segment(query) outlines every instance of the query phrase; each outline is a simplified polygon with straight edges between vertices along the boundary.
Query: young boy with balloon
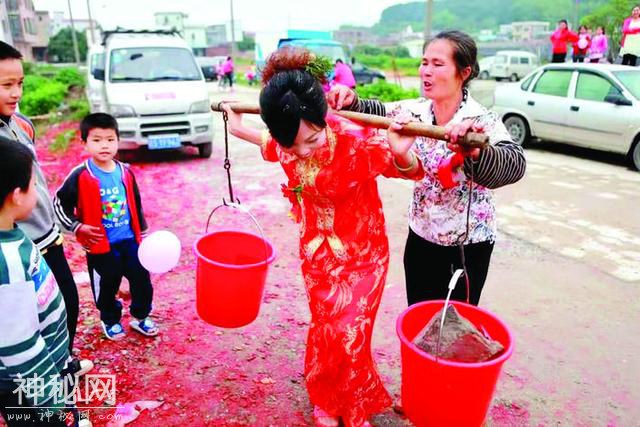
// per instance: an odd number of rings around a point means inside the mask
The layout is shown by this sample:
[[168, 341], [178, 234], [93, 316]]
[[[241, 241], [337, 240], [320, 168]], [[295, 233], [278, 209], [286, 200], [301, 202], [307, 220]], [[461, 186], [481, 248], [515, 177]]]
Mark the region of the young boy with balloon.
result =
[[119, 132], [116, 119], [106, 113], [94, 113], [85, 117], [80, 124], [81, 139], [90, 158], [73, 169], [57, 192], [54, 202], [55, 211], [63, 226], [74, 233], [87, 252], [87, 262], [94, 298], [100, 314], [103, 330], [107, 339], [116, 340], [124, 337], [125, 331], [121, 323], [122, 305], [116, 298], [123, 275], [129, 280], [132, 299], [130, 309], [133, 319], [129, 324], [131, 328], [146, 336], [156, 336], [159, 330], [153, 320], [148, 317], [152, 308], [153, 289], [149, 273], [142, 264], [138, 254], [143, 235], [147, 230], [138, 187], [132, 171], [128, 166], [114, 159], [118, 149]]

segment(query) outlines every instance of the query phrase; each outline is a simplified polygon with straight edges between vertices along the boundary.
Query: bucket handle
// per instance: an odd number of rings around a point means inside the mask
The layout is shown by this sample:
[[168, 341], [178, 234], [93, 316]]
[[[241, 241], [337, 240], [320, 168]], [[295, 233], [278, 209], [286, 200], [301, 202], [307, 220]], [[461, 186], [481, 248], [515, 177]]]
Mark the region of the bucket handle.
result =
[[437, 343], [436, 348], [436, 353], [435, 357], [437, 363], [439, 359], [440, 350], [440, 346], [446, 314], [448, 308], [451, 295], [461, 275], [465, 273], [463, 269], [457, 269], [454, 273], [448, 285], [448, 291], [441, 317]]
[[223, 203], [213, 208], [208, 217], [206, 225], [205, 233], [208, 233], [209, 226], [212, 218], [215, 212], [219, 209], [225, 207], [229, 208], [236, 209], [248, 215], [258, 230], [264, 244], [265, 256], [265, 262], [267, 262], [269, 256], [269, 252], [268, 247], [266, 243], [266, 239], [262, 228], [255, 217], [250, 211], [250, 210], [243, 205], [240, 204], [238, 198], [238, 203], [234, 202], [228, 202], [223, 198]]

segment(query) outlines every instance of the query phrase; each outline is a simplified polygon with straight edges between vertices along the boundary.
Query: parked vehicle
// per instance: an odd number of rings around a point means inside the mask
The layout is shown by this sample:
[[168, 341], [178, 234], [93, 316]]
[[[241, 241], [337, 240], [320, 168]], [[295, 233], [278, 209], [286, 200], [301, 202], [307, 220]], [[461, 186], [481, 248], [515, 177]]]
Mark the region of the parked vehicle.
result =
[[[303, 47], [317, 54], [327, 56], [333, 63], [338, 59], [342, 59], [344, 63], [349, 63], [349, 57], [343, 44], [337, 41], [321, 39], [301, 38], [285, 38], [279, 40], [278, 48], [290, 45]], [[378, 80], [382, 80], [386, 79], [384, 73], [378, 70], [372, 69], [358, 63], [354, 63], [351, 67], [357, 84], [365, 84], [372, 83]]]
[[172, 149], [187, 145], [196, 146], [201, 157], [210, 157], [212, 152], [213, 129], [208, 90], [202, 73], [188, 44], [174, 31], [149, 31], [118, 30], [105, 32], [103, 38], [103, 63], [92, 69], [92, 77], [101, 83], [100, 97], [91, 103], [91, 110], [107, 112], [116, 117], [120, 130], [120, 150], [128, 150], [146, 147], [151, 150]]
[[493, 64], [495, 60], [495, 56], [490, 56], [488, 57], [482, 58], [479, 62], [479, 78], [483, 80], [486, 80], [490, 78], [491, 67]]
[[226, 60], [226, 56], [213, 56], [211, 57], [196, 57], [196, 60], [202, 71], [206, 81], [214, 81], [218, 80], [218, 66]]
[[640, 68], [609, 64], [567, 63], [542, 66], [527, 76], [521, 84], [507, 84], [496, 86], [494, 110], [501, 114], [504, 122], [514, 141], [519, 144], [525, 144], [535, 137], [595, 149], [625, 154], [636, 169], [640, 170]]
[[104, 65], [105, 61], [104, 56], [104, 47], [100, 44], [95, 44], [89, 48], [87, 56], [87, 79], [86, 94], [90, 107], [91, 111], [98, 111], [100, 107], [103, 94], [103, 81], [96, 79], [95, 74], [98, 69], [104, 70]]
[[539, 59], [535, 54], [524, 51], [506, 51], [497, 52], [490, 69], [490, 77], [499, 81], [504, 79], [508, 79], [513, 82], [517, 81], [539, 66]]
[[386, 76], [381, 70], [371, 69], [361, 64], [356, 62], [351, 66], [353, 74], [357, 84], [367, 84], [374, 83], [380, 80], [386, 80]]

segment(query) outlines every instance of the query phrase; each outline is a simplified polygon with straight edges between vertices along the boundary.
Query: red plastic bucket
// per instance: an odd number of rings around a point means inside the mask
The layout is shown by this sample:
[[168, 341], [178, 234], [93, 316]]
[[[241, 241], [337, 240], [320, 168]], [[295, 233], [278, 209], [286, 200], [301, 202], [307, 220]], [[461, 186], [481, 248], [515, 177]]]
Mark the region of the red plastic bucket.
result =
[[466, 318], [480, 329], [484, 328], [490, 337], [500, 342], [505, 348], [505, 352], [495, 359], [486, 362], [474, 363], [459, 363], [436, 358], [420, 350], [412, 341], [434, 315], [444, 307], [444, 300], [423, 302], [411, 306], [402, 313], [397, 320], [396, 329], [401, 342], [402, 380], [401, 394], [403, 407], [406, 415], [416, 426], [453, 426], [468, 427], [481, 426], [485, 419], [503, 363], [511, 356], [513, 349], [513, 338], [507, 326], [495, 316], [487, 311], [471, 305], [459, 302], [451, 302], [462, 316]]
[[245, 326], [257, 318], [264, 291], [265, 283], [269, 265], [275, 258], [275, 251], [270, 242], [260, 236], [243, 231], [225, 230], [210, 233], [198, 239], [194, 245], [194, 250], [197, 257], [196, 286], [196, 304], [198, 315], [206, 322], [215, 326], [230, 328]]

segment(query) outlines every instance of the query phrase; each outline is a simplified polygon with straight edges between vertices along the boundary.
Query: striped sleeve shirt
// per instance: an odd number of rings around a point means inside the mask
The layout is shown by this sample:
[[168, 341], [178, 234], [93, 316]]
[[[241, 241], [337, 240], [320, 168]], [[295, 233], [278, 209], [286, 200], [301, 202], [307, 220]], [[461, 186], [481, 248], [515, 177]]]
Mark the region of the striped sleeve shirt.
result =
[[68, 349], [68, 334], [66, 324], [66, 311], [62, 297], [54, 277], [46, 262], [36, 247], [18, 227], [8, 231], [0, 231], [0, 332], [0, 389], [15, 391], [29, 382], [42, 381], [35, 390], [21, 392], [22, 396], [32, 407], [64, 407], [63, 399], [55, 399], [56, 392], [61, 389], [60, 371], [65, 367], [70, 357]]
[[[474, 182], [487, 188], [494, 189], [517, 182], [524, 176], [526, 165], [522, 147], [514, 143], [508, 137], [503, 140], [494, 142], [481, 151], [479, 159], [473, 162], [470, 157], [465, 160], [464, 169], [465, 175], [469, 177], [473, 176]], [[386, 105], [377, 100], [361, 99], [357, 98], [347, 109], [362, 113], [383, 116], [389, 115]]]

